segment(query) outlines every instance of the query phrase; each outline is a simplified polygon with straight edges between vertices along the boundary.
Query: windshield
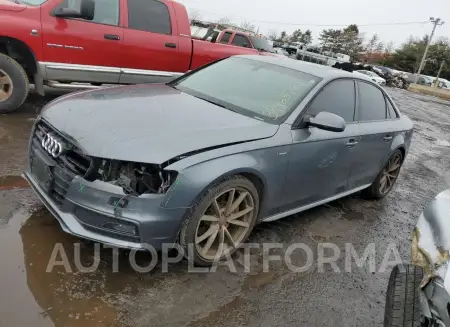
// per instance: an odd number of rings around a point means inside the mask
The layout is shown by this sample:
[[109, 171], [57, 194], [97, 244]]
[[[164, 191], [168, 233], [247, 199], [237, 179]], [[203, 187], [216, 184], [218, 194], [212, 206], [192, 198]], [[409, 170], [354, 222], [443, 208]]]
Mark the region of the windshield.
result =
[[269, 41], [263, 38], [258, 37], [254, 36], [250, 36], [252, 42], [255, 49], [256, 49], [269, 52], [274, 52], [273, 46], [271, 45]]
[[245, 58], [231, 57], [199, 70], [190, 75], [180, 78], [169, 85], [189, 94], [241, 114], [271, 123], [278, 124], [285, 120], [290, 113], [321, 79], [316, 76], [276, 65]]

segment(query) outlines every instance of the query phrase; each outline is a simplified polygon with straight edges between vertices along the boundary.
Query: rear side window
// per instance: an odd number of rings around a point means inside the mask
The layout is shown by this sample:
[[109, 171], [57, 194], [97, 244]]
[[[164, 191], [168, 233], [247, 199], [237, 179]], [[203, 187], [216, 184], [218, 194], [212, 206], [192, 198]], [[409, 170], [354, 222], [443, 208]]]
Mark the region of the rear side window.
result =
[[225, 32], [222, 37], [220, 41], [220, 43], [222, 43], [227, 44], [229, 41], [232, 34], [233, 33], [227, 32]]
[[158, 1], [152, 0], [128, 0], [128, 28], [160, 34], [171, 35], [171, 23], [169, 10], [166, 5]]
[[314, 116], [323, 111], [329, 112], [337, 115], [343, 118], [347, 122], [354, 122], [355, 102], [355, 92], [354, 81], [349, 79], [343, 79], [334, 81], [327, 85], [314, 99], [307, 111], [307, 115]]
[[398, 118], [397, 114], [391, 103], [388, 98], [386, 98], [387, 108], [387, 117], [391, 119], [393, 119]]
[[362, 82], [358, 82], [359, 88], [359, 121], [367, 121], [382, 120], [386, 119], [386, 103], [384, 95], [381, 90], [374, 86], [367, 83]]
[[249, 39], [246, 37], [245, 36], [236, 34], [233, 39], [232, 44], [233, 45], [247, 48], [251, 48]]

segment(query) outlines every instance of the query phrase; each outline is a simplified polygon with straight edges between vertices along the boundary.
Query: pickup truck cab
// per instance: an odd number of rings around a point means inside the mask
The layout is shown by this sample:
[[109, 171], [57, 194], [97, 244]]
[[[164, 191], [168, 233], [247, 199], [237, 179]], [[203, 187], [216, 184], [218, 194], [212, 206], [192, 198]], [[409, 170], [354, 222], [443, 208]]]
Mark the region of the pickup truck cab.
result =
[[[44, 95], [44, 85], [53, 87], [74, 88], [86, 87], [93, 88], [103, 84], [123, 84], [168, 82], [186, 72], [222, 58], [240, 54], [252, 54], [271, 55], [260, 45], [261, 39], [232, 31], [224, 31], [212, 42], [192, 38], [189, 19], [185, 8], [182, 4], [169, 0], [0, 0], [0, 113], [12, 111], [19, 107], [27, 97], [30, 83], [35, 85], [36, 92]], [[90, 83], [86, 86], [72, 83]]]

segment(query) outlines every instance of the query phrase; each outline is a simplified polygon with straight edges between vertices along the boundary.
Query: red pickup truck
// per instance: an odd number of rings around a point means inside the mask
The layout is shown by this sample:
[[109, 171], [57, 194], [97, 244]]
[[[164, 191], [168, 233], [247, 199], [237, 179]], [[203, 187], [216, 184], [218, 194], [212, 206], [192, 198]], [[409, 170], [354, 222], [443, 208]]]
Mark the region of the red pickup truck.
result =
[[75, 82], [88, 83], [87, 87], [96, 87], [102, 84], [124, 84], [166, 82], [188, 71], [219, 59], [238, 54], [266, 54], [262, 40], [242, 33], [224, 31], [211, 42], [191, 38], [190, 24], [185, 7], [181, 4], [170, 0], [0, 0], [0, 114], [12, 111], [19, 107], [27, 97], [30, 83], [35, 85], [35, 91], [43, 96], [44, 86], [80, 88], [80, 84], [71, 84]]

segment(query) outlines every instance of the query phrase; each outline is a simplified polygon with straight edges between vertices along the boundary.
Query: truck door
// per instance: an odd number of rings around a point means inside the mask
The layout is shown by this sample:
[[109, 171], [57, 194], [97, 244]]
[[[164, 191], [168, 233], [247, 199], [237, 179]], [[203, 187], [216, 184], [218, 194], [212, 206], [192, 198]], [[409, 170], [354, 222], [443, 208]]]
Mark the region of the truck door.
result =
[[181, 24], [184, 23], [189, 24], [187, 19], [178, 22], [172, 2], [168, 1], [146, 0], [127, 0], [128, 21], [124, 33], [124, 38], [122, 74], [120, 78], [120, 83], [162, 82], [169, 81], [179, 74], [186, 72], [189, 68], [191, 53], [187, 51], [181, 51], [181, 46], [179, 42], [180, 37], [186, 38], [190, 42], [190, 35], [185, 35], [179, 36], [177, 23]]
[[61, 7], [80, 11], [81, 0], [63, 0], [56, 5], [52, 0], [42, 5], [43, 55], [48, 79], [87, 82], [117, 83], [120, 75], [121, 57], [121, 48], [123, 40], [123, 30], [120, 26], [120, 19], [119, 0], [95, 0], [95, 15], [92, 21], [80, 19], [54, 17], [54, 11]]

